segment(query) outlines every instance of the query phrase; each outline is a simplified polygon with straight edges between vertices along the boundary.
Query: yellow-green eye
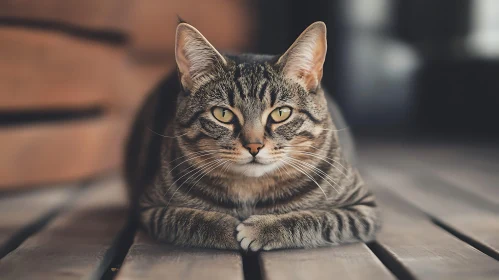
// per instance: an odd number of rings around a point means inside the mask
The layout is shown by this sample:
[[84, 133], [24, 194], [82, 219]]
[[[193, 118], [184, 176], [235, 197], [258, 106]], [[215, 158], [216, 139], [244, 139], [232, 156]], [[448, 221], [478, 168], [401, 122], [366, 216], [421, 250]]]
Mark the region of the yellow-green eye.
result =
[[273, 122], [278, 123], [282, 122], [289, 118], [291, 114], [292, 110], [290, 107], [280, 107], [272, 111], [270, 115], [273, 121]]
[[233, 112], [228, 109], [220, 107], [215, 107], [212, 109], [212, 113], [214, 117], [218, 120], [223, 123], [231, 123], [234, 117], [234, 116]]

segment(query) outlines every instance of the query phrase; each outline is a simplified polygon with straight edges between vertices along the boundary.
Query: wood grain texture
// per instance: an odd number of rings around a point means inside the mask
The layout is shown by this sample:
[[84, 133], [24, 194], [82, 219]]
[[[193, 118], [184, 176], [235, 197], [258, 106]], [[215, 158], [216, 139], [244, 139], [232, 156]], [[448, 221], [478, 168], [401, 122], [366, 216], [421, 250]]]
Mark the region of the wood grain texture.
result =
[[393, 164], [401, 164], [406, 169], [411, 169], [423, 171], [428, 174], [433, 174], [449, 184], [449, 185], [458, 189], [457, 191], [468, 193], [469, 195], [479, 197], [487, 203], [494, 204], [499, 210], [499, 154], [494, 146], [476, 146], [450, 144], [443, 146], [413, 144], [405, 148], [398, 145], [378, 145], [375, 149], [374, 157], [384, 154], [384, 161], [388, 160]]
[[494, 204], [499, 208], [499, 178], [498, 173], [493, 174], [484, 172], [481, 170], [464, 168], [460, 169], [439, 168], [434, 170], [438, 176], [452, 185], [457, 187], [474, 193], [483, 199], [489, 201]]
[[375, 164], [369, 166], [369, 173], [381, 184], [400, 196], [406, 198], [411, 203], [416, 206], [422, 211], [430, 215], [454, 230], [479, 243], [497, 254], [499, 253], [499, 216], [496, 207], [492, 207], [478, 198], [459, 191], [445, 182], [433, 176], [417, 170], [406, 170], [401, 168], [402, 164], [394, 165], [387, 164], [382, 166], [382, 160], [376, 160]]
[[416, 160], [408, 161], [421, 168], [425, 168], [452, 186], [467, 192], [495, 205], [499, 211], [499, 166], [497, 162], [498, 157], [496, 157], [496, 162], [490, 162], [491, 155], [495, 154], [499, 155], [493, 148], [484, 148], [480, 149], [468, 147], [462, 147], [458, 146], [445, 149], [443, 157], [441, 153], [436, 155], [430, 151], [424, 151], [430, 149], [422, 147], [418, 157], [415, 152], [409, 152], [405, 158]]
[[47, 21], [73, 25], [90, 29], [95, 29], [114, 30], [124, 32], [128, 29], [129, 23], [127, 16], [130, 8], [131, 0], [116, 0], [112, 1], [88, 0], [54, 0], [34, 1], [12, 0], [4, 0], [0, 2], [0, 17], [4, 17], [28, 20]]
[[261, 253], [261, 262], [263, 278], [267, 280], [275, 280], [302, 279], [306, 280], [319, 279], [396, 279], [383, 265], [365, 244], [351, 244], [337, 247], [295, 250], [288, 250], [265, 252]]
[[140, 231], [137, 234], [134, 242], [130, 249], [123, 265], [117, 277], [118, 280], [133, 279], [183, 279], [187, 280], [202, 279], [214, 280], [223, 279], [243, 280], [242, 259], [239, 253], [234, 251], [210, 250], [174, 247], [170, 245], [157, 243], [149, 238], [144, 232]]
[[[125, 50], [120, 48], [110, 46], [66, 36], [60, 33], [44, 31], [32, 31], [28, 29], [8, 27], [1, 27], [0, 32], [0, 63], [0, 110], [19, 110], [63, 108], [84, 108], [98, 105], [103, 106], [111, 103], [121, 95], [118, 87], [122, 81], [121, 72], [124, 66]], [[44, 1], [28, 1], [32, 4], [37, 3], [44, 3]]]
[[126, 217], [126, 196], [121, 181], [114, 179], [108, 179], [90, 187], [83, 192], [69, 210], [59, 216], [43, 230], [28, 239], [15, 250], [2, 259], [0, 263], [0, 273], [2, 279], [99, 279], [111, 260], [105, 253], [111, 249], [116, 237], [125, 225]]
[[85, 120], [38, 124], [34, 126], [21, 126], [0, 128], [0, 184], [0, 188], [25, 187], [35, 184], [39, 184], [74, 180], [98, 174], [115, 169], [119, 166], [122, 156], [122, 146], [128, 127], [128, 123], [110, 116], [108, 117]]
[[426, 215], [411, 205], [410, 198], [403, 199], [385, 188], [374, 180], [367, 178], [369, 184], [374, 191], [378, 202], [383, 210], [383, 227], [377, 238], [377, 242], [395, 259], [400, 263], [417, 279], [496, 279], [499, 274], [499, 263], [493, 259], [455, 237], [432, 223]]
[[74, 189], [60, 186], [61, 187], [34, 191], [11, 194], [6, 194], [0, 197], [0, 251], [7, 246], [10, 240], [23, 229], [38, 222], [51, 212], [62, 207], [69, 198]]

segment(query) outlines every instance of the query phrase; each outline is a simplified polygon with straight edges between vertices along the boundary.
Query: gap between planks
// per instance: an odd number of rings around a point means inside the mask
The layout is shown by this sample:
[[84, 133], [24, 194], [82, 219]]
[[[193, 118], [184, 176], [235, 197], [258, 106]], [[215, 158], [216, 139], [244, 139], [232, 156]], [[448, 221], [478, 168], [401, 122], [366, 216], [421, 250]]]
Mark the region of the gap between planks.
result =
[[369, 170], [379, 183], [385, 186], [402, 197], [409, 198], [407, 201], [428, 215], [438, 220], [464, 235], [488, 248], [496, 254], [499, 254], [499, 221], [499, 212], [496, 207], [491, 205], [485, 201], [461, 191], [453, 187], [447, 183], [432, 175], [421, 172], [407, 170], [401, 167], [401, 164], [396, 165], [384, 164], [378, 161], [376, 167], [371, 166]]
[[50, 189], [44, 189], [25, 192], [20, 192], [8, 194], [4, 194], [0, 199], [0, 259], [18, 247], [25, 240], [40, 230], [45, 226], [67, 207], [75, 198], [80, 191], [82, 186], [57, 186]]
[[121, 181], [114, 178], [101, 180], [97, 183], [84, 189], [68, 209], [59, 215], [45, 227], [27, 239], [17, 248], [4, 257], [0, 263], [0, 274], [3, 279], [26, 279], [35, 275], [39, 279], [100, 279], [111, 262], [116, 238], [125, 226], [127, 216], [125, 191]]
[[[373, 251], [379, 250], [377, 254], [380, 258], [391, 257], [396, 264], [392, 271], [402, 268], [399, 272], [393, 272], [401, 279], [495, 279], [499, 272], [499, 263], [468, 244], [463, 242], [447, 231], [436, 225], [424, 212], [413, 206], [406, 196], [402, 197], [388, 189], [375, 174], [369, 173], [366, 180], [374, 191], [382, 211], [384, 223], [381, 231], [377, 237], [377, 243], [379, 247], [373, 247]], [[386, 264], [390, 269], [390, 263]]]

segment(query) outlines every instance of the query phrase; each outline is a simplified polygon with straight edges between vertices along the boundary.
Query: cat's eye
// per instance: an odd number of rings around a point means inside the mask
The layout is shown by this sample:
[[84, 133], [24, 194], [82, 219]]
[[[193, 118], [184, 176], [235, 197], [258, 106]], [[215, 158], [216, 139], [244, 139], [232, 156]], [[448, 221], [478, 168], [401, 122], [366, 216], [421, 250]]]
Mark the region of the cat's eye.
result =
[[212, 109], [212, 113], [215, 118], [219, 121], [223, 123], [230, 123], [233, 121], [234, 117], [234, 116], [233, 112], [228, 109], [221, 107], [215, 107]]
[[272, 111], [270, 115], [273, 122], [275, 123], [279, 123], [284, 121], [288, 119], [290, 116], [292, 112], [292, 109], [289, 107], [280, 107]]

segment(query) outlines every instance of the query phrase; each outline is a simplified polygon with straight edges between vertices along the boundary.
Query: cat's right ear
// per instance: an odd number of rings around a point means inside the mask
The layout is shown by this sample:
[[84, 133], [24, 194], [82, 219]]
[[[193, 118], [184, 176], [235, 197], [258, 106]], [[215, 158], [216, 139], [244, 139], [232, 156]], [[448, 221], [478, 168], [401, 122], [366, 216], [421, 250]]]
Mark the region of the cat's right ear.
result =
[[225, 66], [227, 63], [226, 59], [216, 50], [196, 28], [186, 23], [181, 23], [177, 26], [176, 35], [175, 55], [181, 83], [185, 91], [192, 91], [198, 88], [204, 83], [209, 80], [217, 68]]
[[326, 25], [322, 22], [315, 22], [308, 27], [296, 40], [288, 50], [281, 56], [277, 62], [277, 65], [281, 66], [286, 77], [300, 84], [306, 89], [310, 91], [315, 91], [320, 84], [323, 74], [323, 63], [324, 65], [327, 50]]

